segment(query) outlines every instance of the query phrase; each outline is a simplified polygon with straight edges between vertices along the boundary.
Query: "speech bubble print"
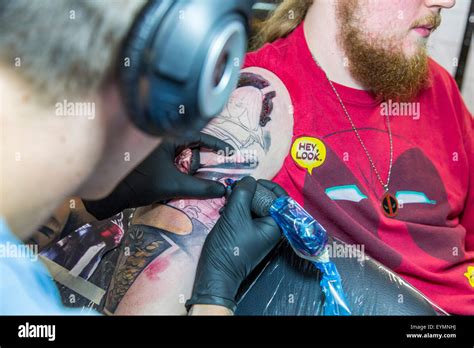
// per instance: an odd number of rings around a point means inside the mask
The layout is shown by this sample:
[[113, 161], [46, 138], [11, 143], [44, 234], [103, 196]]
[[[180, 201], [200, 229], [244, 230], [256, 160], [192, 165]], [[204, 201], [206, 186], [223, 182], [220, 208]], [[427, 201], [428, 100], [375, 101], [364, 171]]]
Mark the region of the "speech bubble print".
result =
[[295, 140], [292, 146], [291, 151], [291, 155], [293, 159], [297, 164], [299, 166], [308, 170], [309, 174], [311, 175], [314, 168], [321, 166], [324, 162], [326, 158], [326, 148], [323, 142], [317, 138], [311, 137], [300, 137]]
[[470, 285], [474, 288], [474, 266], [468, 266], [467, 271], [464, 275], [469, 281]]

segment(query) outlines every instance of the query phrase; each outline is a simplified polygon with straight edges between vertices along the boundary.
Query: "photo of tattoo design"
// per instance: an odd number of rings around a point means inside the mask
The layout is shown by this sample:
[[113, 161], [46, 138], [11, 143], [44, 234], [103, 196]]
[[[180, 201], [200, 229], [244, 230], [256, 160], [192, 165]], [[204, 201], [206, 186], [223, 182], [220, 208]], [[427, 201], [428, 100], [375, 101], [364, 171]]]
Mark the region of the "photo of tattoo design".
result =
[[99, 263], [105, 254], [115, 248], [121, 243], [127, 223], [124, 213], [120, 213], [109, 220], [85, 225], [79, 228], [56, 243], [44, 249], [40, 254], [68, 270], [71, 275], [76, 277], [80, 277], [86, 280], [90, 278], [97, 268]]

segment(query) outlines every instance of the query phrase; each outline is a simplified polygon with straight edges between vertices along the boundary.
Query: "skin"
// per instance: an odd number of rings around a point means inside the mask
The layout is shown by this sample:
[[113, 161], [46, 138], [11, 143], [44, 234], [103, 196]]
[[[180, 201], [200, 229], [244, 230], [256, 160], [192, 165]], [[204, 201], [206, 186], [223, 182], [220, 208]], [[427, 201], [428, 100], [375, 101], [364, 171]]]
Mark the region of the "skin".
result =
[[[212, 167], [222, 163], [223, 157], [211, 152], [201, 151], [201, 167], [198, 171], [197, 176], [222, 180], [228, 177], [236, 179], [249, 175], [259, 178], [272, 178], [279, 171], [290, 148], [293, 124], [291, 102], [288, 92], [282, 83], [272, 72], [259, 68], [250, 68], [242, 71], [260, 76], [271, 84], [260, 91], [255, 88], [246, 86], [235, 90], [227, 106], [218, 118], [211, 122], [205, 131], [227, 141], [241, 152], [229, 160], [236, 162], [217, 168]], [[174, 200], [167, 204], [138, 209], [134, 217], [132, 224], [154, 226], [166, 231], [154, 232], [155, 237], [158, 232], [169, 240], [178, 235], [187, 240], [188, 246], [183, 248], [179, 243], [150, 257], [149, 263], [138, 275], [115, 310], [115, 314], [186, 314], [184, 302], [191, 294], [197, 263], [204, 239], [219, 217], [219, 210], [223, 207], [225, 200], [221, 198], [209, 200]], [[273, 91], [276, 92], [273, 102], [273, 110], [270, 115], [271, 119], [264, 127], [259, 126], [262, 95]], [[222, 308], [215, 313], [212, 306], [206, 306], [193, 310], [193, 314], [229, 314], [228, 310]], [[109, 289], [108, 302], [116, 295], [113, 283]], [[119, 282], [126, 277], [116, 272], [113, 281]], [[122, 259], [127, 264], [127, 258], [122, 249]], [[251, 163], [243, 169], [241, 163]], [[129, 262], [136, 259], [129, 258]]]
[[35, 231], [30, 239], [25, 242], [28, 244], [37, 244], [40, 251], [51, 243], [59, 237], [67, 222], [70, 213], [69, 202], [65, 202], [55, 211], [53, 216], [38, 229]]
[[[443, 9], [447, 9], [455, 6], [455, 0], [357, 0], [357, 15], [361, 22], [359, 25], [361, 30], [365, 32], [368, 41], [373, 38], [395, 44], [396, 47], [400, 47], [407, 58], [413, 56], [421, 46], [426, 44], [428, 37], [423, 37], [413, 28], [413, 24], [429, 15], [438, 13]], [[336, 11], [339, 1], [327, 1], [315, 0], [307, 14], [304, 25], [306, 40], [310, 50], [332, 81], [356, 89], [364, 89], [358, 81], [351, 76], [348, 68], [344, 64], [345, 53], [338, 43], [338, 25], [334, 18], [336, 18]]]
[[[0, 65], [0, 79], [1, 101], [0, 116], [2, 133], [0, 151], [1, 170], [0, 191], [0, 213], [14, 233], [23, 240], [29, 239], [37, 226], [46, 221], [66, 198], [75, 195], [89, 199], [98, 199], [108, 194], [123, 177], [159, 144], [160, 140], [146, 136], [135, 128], [130, 122], [120, 102], [117, 86], [111, 82], [99, 92], [88, 96], [64, 96], [69, 100], [95, 102], [96, 115], [93, 120], [78, 116], [70, 117], [56, 116], [54, 104], [44, 102], [43, 98], [15, 73], [11, 66]], [[126, 151], [130, 153], [130, 161], [124, 160]]]

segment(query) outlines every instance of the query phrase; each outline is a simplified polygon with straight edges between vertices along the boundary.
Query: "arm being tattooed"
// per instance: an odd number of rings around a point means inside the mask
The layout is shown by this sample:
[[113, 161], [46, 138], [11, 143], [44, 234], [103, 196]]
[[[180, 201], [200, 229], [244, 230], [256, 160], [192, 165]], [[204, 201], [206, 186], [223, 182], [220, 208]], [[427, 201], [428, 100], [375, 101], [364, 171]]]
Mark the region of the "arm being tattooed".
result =
[[[196, 268], [202, 246], [207, 235], [219, 217], [219, 210], [224, 206], [224, 198], [205, 200], [174, 200], [165, 205], [156, 205], [139, 209], [136, 213], [122, 249], [120, 259], [107, 295], [106, 308], [108, 312], [119, 314], [186, 314], [184, 303], [191, 293]], [[286, 88], [274, 74], [264, 69], [253, 67], [242, 71], [238, 86], [222, 113], [207, 126], [204, 132], [214, 135], [234, 146], [237, 151], [231, 158], [205, 150], [200, 151], [200, 167], [195, 175], [204, 178], [223, 181], [227, 178], [239, 179], [250, 174], [257, 178], [272, 179], [280, 169], [289, 150], [293, 127], [293, 117], [290, 97]], [[193, 160], [189, 158], [181, 158], [178, 163], [185, 166]], [[192, 156], [189, 151], [183, 156]]]

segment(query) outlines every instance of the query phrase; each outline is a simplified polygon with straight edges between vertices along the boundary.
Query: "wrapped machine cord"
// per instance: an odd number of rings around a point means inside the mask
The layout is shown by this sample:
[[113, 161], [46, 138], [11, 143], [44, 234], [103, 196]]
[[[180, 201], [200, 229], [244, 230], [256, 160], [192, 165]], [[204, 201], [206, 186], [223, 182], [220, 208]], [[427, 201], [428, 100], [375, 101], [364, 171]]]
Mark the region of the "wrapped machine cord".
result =
[[[315, 267], [320, 270], [322, 275], [320, 283], [325, 299], [323, 306], [323, 311], [324, 315], [351, 315], [351, 313], [342, 286], [341, 278], [335, 265], [330, 259], [326, 246], [328, 238], [326, 230], [302, 207], [295, 201], [291, 197], [285, 196], [278, 198], [269, 190], [258, 183], [252, 203], [252, 209], [253, 213], [261, 217], [270, 215], [280, 227], [288, 241], [297, 255], [312, 262]], [[227, 186], [231, 188], [234, 183], [230, 178], [226, 182]]]

